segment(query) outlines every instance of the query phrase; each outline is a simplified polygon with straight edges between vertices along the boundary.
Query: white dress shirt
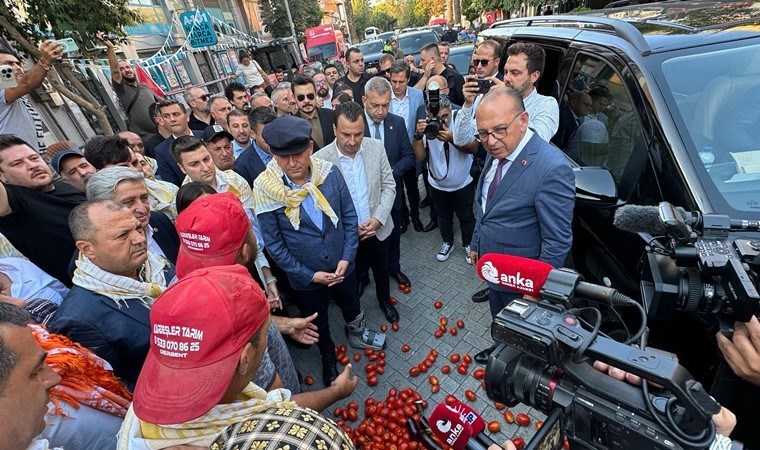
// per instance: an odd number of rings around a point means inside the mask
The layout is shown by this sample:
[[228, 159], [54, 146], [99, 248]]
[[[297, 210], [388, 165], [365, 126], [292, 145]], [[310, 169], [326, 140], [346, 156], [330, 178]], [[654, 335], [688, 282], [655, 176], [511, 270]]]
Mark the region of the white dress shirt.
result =
[[369, 201], [368, 184], [363, 161], [363, 150], [360, 148], [353, 158], [343, 155], [339, 150], [338, 154], [341, 167], [342, 173], [347, 185], [355, 208], [358, 216], [358, 224], [364, 223], [371, 218], [371, 213], [369, 205]]
[[403, 118], [406, 124], [407, 130], [412, 129], [413, 125], [413, 119], [410, 112], [410, 104], [409, 87], [407, 87], [407, 90], [403, 98], [404, 99], [399, 99], [391, 90], [392, 97], [391, 99], [390, 112], [399, 116]]
[[[486, 209], [487, 195], [490, 184], [494, 180], [496, 173], [499, 160], [494, 158], [486, 173], [482, 184], [481, 201], [483, 213]], [[510, 166], [518, 157], [527, 143], [532, 137], [534, 133], [529, 128], [513, 153], [506, 157], [507, 161], [504, 165], [502, 171], [502, 181]]]
[[154, 231], [152, 227], [149, 224], [146, 228], [146, 236], [148, 251], [149, 252], [162, 258], [168, 261], [168, 259], [163, 251], [153, 237]]

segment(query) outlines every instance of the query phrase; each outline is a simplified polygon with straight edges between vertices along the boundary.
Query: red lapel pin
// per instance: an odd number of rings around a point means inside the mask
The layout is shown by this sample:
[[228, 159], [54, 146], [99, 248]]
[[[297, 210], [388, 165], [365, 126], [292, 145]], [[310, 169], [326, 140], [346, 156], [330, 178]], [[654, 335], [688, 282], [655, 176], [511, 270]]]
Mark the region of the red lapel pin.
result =
[[527, 163], [526, 160], [522, 160], [521, 163], [522, 166], [526, 166]]

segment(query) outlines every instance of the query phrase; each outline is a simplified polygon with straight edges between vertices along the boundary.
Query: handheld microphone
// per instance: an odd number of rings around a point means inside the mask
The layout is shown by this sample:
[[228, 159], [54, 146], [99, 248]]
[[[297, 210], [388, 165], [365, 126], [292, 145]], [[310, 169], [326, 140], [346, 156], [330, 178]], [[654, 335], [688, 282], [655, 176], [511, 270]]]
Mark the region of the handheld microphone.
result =
[[517, 292], [536, 297], [557, 295], [561, 297], [573, 295], [616, 305], [623, 305], [630, 304], [635, 301], [620, 293], [615, 289], [581, 281], [580, 275], [567, 269], [555, 269], [550, 265], [541, 261], [509, 255], [490, 253], [482, 256], [478, 261], [478, 273], [483, 280]]
[[485, 446], [471, 436], [473, 436], [472, 426], [461, 420], [460, 414], [456, 411], [444, 404], [438, 404], [432, 414], [428, 422], [433, 433], [441, 442], [451, 447], [455, 450], [487, 450], [487, 446]]
[[457, 401], [450, 405], [450, 409], [454, 409], [459, 411], [460, 419], [471, 426], [473, 435], [478, 441], [486, 447], [493, 445], [501, 446], [491, 439], [488, 435], [484, 433], [487, 425], [484, 419], [474, 410], [469, 406], [461, 402]]
[[[613, 224], [617, 229], [633, 233], [647, 233], [654, 236], [668, 235], [668, 231], [666, 227], [662, 222], [660, 214], [660, 208], [656, 206], [624, 205], [616, 210], [614, 217]], [[686, 224], [695, 229], [700, 229], [711, 224], [704, 222], [710, 222], [709, 217], [717, 217], [713, 215], [704, 215], [698, 212], [691, 212], [687, 211], [681, 207], [674, 207], [676, 213], [680, 214]], [[732, 230], [741, 231], [756, 231], [760, 230], [760, 223], [755, 221], [736, 219], [726, 219], [728, 227]]]

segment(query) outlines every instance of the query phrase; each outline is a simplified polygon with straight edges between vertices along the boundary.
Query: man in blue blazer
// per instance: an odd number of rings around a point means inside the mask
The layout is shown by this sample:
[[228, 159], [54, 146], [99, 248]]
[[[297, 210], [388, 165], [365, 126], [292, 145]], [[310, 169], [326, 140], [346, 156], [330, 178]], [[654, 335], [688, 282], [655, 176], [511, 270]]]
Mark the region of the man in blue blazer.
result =
[[[391, 101], [392, 86], [387, 79], [380, 77], [375, 77], [366, 82], [363, 100], [365, 111], [365, 137], [371, 137], [382, 141], [396, 182], [396, 196], [391, 214], [394, 224], [394, 228], [388, 240], [388, 267], [390, 276], [400, 284], [411, 286], [409, 278], [401, 272], [400, 263], [400, 235], [402, 204], [402, 178], [408, 171], [413, 170], [416, 158], [411, 145], [405, 123], [403, 118], [389, 112]], [[369, 280], [359, 280], [363, 283]]]
[[[404, 119], [409, 141], [412, 143], [418, 110], [426, 105], [422, 90], [409, 86], [411, 72], [408, 63], [403, 60], [397, 60], [390, 68], [390, 79], [392, 86], [392, 94], [390, 112]], [[421, 165], [417, 164], [414, 170], [407, 171], [402, 179], [409, 203], [407, 207], [402, 190], [400, 195], [402, 203], [402, 233], [406, 227], [410, 220], [416, 232], [422, 232], [424, 227], [419, 216], [419, 210], [420, 196], [417, 184], [417, 176], [421, 169]]]
[[[528, 128], [529, 118], [519, 94], [508, 88], [495, 88], [485, 95], [476, 112], [476, 122], [478, 137], [488, 154], [476, 191], [476, 224], [471, 243], [471, 257], [473, 265], [477, 264], [478, 255], [496, 253], [537, 259], [557, 267], [563, 265], [572, 243], [572, 227], [575, 187], [575, 180], [571, 165], [565, 155]], [[495, 317], [511, 300], [523, 296], [496, 284], [488, 283], [491, 314]], [[480, 363], [485, 363], [494, 346], [477, 354], [475, 360]]]
[[261, 106], [253, 109], [249, 114], [249, 121], [251, 129], [252, 145], [241, 153], [235, 162], [233, 170], [240, 175], [252, 186], [254, 181], [259, 174], [266, 170], [266, 166], [272, 159], [268, 144], [264, 140], [262, 134], [264, 126], [278, 117], [273, 109], [265, 106]]
[[269, 253], [279, 266], [288, 268], [287, 275], [292, 287], [298, 292], [302, 313], [308, 316], [319, 313], [313, 323], [317, 325], [319, 336], [317, 344], [323, 360], [323, 381], [327, 387], [338, 377], [333, 340], [330, 335], [328, 309], [331, 299], [340, 307], [346, 325], [345, 330], [351, 346], [357, 348], [385, 348], [385, 335], [367, 329], [356, 288], [355, 259], [359, 241], [359, 229], [357, 215], [349, 190], [338, 168], [329, 162], [312, 157], [311, 125], [306, 120], [285, 114], [264, 127], [263, 136], [269, 145], [276, 164], [269, 164], [266, 169], [254, 182], [254, 206]]
[[174, 184], [180, 187], [185, 177], [171, 154], [171, 144], [178, 136], [193, 135], [200, 138], [204, 135], [202, 131], [191, 130], [189, 127], [189, 116], [183, 106], [177, 100], [165, 100], [159, 104], [158, 110], [172, 133], [160, 144], [156, 147], [155, 152], [158, 168], [156, 175], [160, 179]]

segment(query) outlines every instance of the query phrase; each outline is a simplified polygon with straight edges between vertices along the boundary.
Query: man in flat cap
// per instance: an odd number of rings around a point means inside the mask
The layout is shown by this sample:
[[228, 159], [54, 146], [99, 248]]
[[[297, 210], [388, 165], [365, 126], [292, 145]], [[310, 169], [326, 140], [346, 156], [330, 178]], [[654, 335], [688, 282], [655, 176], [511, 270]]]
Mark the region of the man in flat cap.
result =
[[254, 209], [270, 254], [280, 266], [286, 268], [290, 284], [299, 294], [302, 312], [307, 315], [319, 312], [315, 321], [319, 334], [318, 347], [323, 359], [323, 381], [327, 387], [338, 376], [334, 347], [328, 324], [328, 306], [331, 299], [335, 300], [342, 312], [350, 345], [355, 348], [385, 348], [385, 335], [366, 328], [364, 315], [357, 296], [354, 263], [359, 240], [358, 219], [349, 190], [338, 168], [331, 163], [312, 157], [311, 126], [308, 121], [286, 114], [267, 124], [263, 131], [264, 140], [268, 143], [274, 158], [254, 182]]

